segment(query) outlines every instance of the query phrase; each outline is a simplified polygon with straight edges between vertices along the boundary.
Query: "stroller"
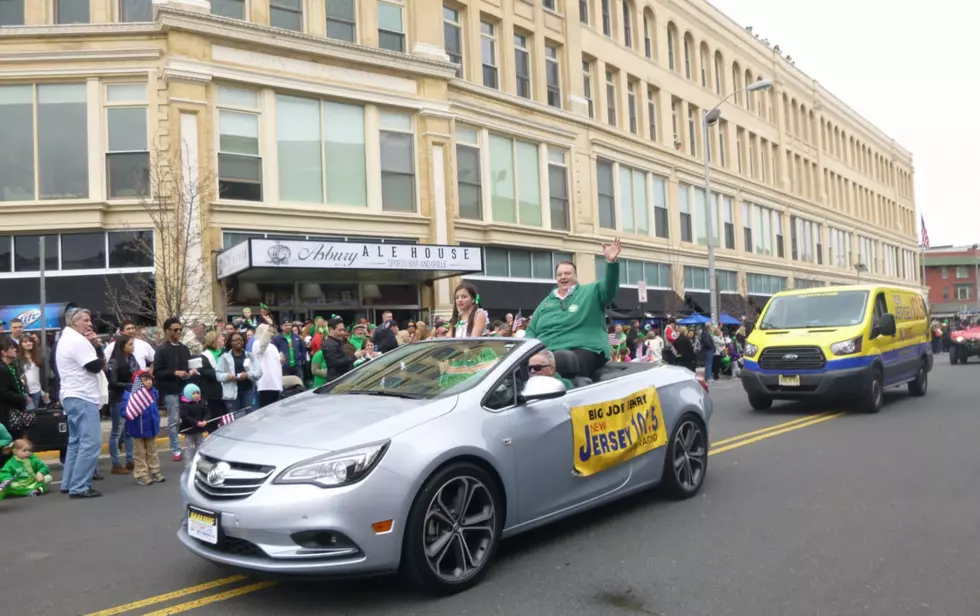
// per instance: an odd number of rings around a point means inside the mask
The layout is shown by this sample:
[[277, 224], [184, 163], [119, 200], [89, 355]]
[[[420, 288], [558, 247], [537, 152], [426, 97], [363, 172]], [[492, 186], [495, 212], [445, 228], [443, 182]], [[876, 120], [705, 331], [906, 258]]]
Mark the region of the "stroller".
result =
[[283, 391], [281, 397], [283, 399], [297, 395], [306, 391], [306, 389], [301, 378], [291, 375], [283, 376]]

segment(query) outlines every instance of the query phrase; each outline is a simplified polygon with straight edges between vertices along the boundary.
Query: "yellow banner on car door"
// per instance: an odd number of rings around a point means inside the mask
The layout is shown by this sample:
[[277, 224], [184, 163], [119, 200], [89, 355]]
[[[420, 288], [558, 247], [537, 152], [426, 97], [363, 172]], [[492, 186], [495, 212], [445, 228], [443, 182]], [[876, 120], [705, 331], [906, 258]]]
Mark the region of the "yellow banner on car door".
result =
[[660, 400], [655, 387], [647, 387], [620, 399], [571, 408], [571, 419], [573, 431], [573, 467], [580, 475], [588, 476], [625, 462], [645, 453], [666, 445], [667, 437]]

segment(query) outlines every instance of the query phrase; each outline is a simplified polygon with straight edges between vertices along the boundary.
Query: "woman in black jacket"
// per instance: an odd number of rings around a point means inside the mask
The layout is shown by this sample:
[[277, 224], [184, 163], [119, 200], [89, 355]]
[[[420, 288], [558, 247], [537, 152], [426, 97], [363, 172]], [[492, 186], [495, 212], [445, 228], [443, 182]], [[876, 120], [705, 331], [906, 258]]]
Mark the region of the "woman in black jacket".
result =
[[[122, 400], [126, 391], [131, 389], [133, 382], [133, 376], [140, 368], [134, 354], [134, 340], [127, 335], [120, 335], [115, 340], [113, 351], [108, 363], [109, 404], [111, 423], [109, 442], [109, 452], [112, 464], [112, 474], [130, 474], [134, 468], [133, 453], [134, 439], [124, 427]], [[120, 440], [125, 448], [125, 466], [120, 465], [119, 454]]]
[[217, 380], [217, 369], [219, 358], [224, 351], [225, 337], [223, 333], [216, 331], [210, 331], [205, 335], [202, 352], [199, 356], [202, 361], [202, 366], [198, 371], [198, 376], [193, 381], [200, 386], [202, 400], [206, 402], [212, 417], [217, 417], [224, 414], [224, 407], [222, 383]]
[[697, 367], [697, 356], [694, 347], [693, 338], [688, 335], [688, 331], [682, 327], [674, 344], [678, 364], [695, 372]]
[[16, 364], [19, 351], [19, 345], [9, 337], [0, 337], [0, 421], [7, 429], [15, 440], [24, 437], [24, 430], [15, 430], [10, 421], [11, 412], [17, 410], [22, 411], [26, 410], [28, 397], [26, 389], [17, 372]]

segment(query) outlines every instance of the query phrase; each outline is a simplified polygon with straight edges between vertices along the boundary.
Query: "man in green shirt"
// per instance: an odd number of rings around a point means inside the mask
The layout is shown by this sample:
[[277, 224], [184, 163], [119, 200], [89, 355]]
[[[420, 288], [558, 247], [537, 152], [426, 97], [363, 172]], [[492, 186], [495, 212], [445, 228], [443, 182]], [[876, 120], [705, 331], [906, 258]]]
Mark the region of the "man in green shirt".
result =
[[546, 350], [538, 353], [531, 358], [529, 362], [529, 372], [530, 376], [549, 376], [557, 379], [564, 384], [567, 390], [573, 389], [573, 383], [556, 372], [556, 362], [553, 352]]
[[366, 325], [362, 324], [354, 325], [352, 333], [349, 339], [350, 344], [354, 347], [355, 351], [359, 351], [362, 350], [367, 339], [366, 333], [367, 329]]
[[603, 245], [603, 253], [606, 259], [605, 271], [601, 280], [586, 284], [579, 284], [576, 266], [568, 261], [559, 263], [556, 269], [556, 287], [538, 306], [526, 331], [526, 338], [535, 338], [543, 342], [551, 352], [566, 352], [574, 354], [577, 367], [574, 374], [562, 374], [567, 378], [578, 376], [590, 378], [608, 362], [610, 349], [605, 316], [606, 307], [611, 303], [619, 288], [619, 270], [618, 257], [621, 251], [621, 243], [618, 238], [608, 245]]

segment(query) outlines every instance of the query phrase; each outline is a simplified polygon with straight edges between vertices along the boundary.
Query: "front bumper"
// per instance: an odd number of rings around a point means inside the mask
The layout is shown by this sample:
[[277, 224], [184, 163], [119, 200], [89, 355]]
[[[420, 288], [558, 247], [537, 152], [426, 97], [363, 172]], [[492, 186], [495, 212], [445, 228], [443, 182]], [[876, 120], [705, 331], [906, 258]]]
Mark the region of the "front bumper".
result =
[[[211, 499], [195, 487], [192, 468], [181, 477], [181, 495], [183, 506], [183, 520], [177, 533], [180, 541], [193, 553], [210, 561], [234, 568], [280, 576], [315, 577], [365, 575], [395, 571], [399, 567], [404, 523], [412, 500], [402, 487], [408, 482], [379, 466], [361, 482], [344, 488], [325, 489], [310, 485], [276, 485], [270, 480], [247, 498], [232, 500]], [[215, 513], [219, 521], [218, 545], [213, 545], [190, 536], [187, 527], [188, 506]], [[377, 534], [370, 525], [386, 520], [394, 520], [391, 531]]]
[[818, 373], [800, 374], [800, 386], [787, 387], [779, 385], [779, 374], [757, 371], [743, 370], [741, 377], [743, 388], [748, 394], [778, 399], [848, 399], [866, 391], [872, 375], [871, 366], [837, 370]]
[[958, 355], [966, 357], [980, 355], [980, 340], [965, 340], [962, 342], [956, 342], [955, 340], [951, 342], [951, 346], [956, 348]]

